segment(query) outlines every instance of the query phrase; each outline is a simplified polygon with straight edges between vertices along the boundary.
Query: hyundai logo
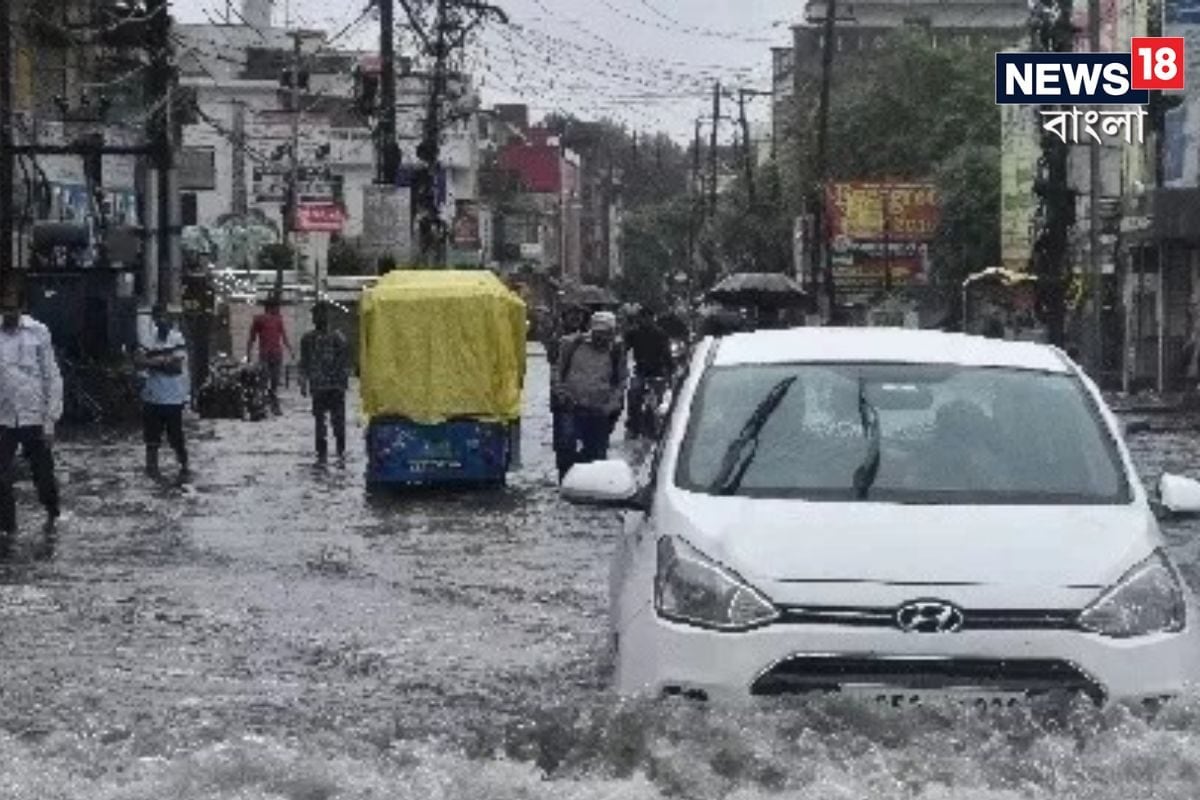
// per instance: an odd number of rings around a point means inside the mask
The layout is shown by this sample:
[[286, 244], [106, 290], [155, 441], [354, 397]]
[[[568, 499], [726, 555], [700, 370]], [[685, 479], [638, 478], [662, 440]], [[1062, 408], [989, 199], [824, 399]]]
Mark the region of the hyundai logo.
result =
[[954, 633], [960, 631], [964, 623], [964, 614], [958, 607], [947, 602], [936, 600], [907, 602], [897, 610], [895, 618], [898, 626], [902, 631], [910, 633]]

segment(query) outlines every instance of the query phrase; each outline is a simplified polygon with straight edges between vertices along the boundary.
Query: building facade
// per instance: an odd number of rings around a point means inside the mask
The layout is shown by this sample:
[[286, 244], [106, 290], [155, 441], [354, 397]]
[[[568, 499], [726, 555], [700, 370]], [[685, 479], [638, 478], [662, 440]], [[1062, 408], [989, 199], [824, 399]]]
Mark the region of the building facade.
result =
[[[381, 62], [376, 53], [330, 48], [322, 32], [289, 31], [269, 25], [270, 11], [264, 0], [246, 0], [243, 11], [228, 23], [179, 26], [181, 83], [196, 93], [199, 119], [185, 128], [183, 159], [189, 165], [184, 184], [184, 224], [213, 227], [231, 215], [254, 213], [284, 230], [284, 212], [292, 166], [290, 149], [294, 124], [299, 144], [297, 186], [301, 210], [297, 236], [309, 269], [316, 270], [326, 258], [330, 236], [339, 236], [372, 252], [385, 233], [390, 253], [400, 264], [412, 257], [411, 213], [406, 190], [381, 202], [376, 170], [375, 113], [364, 96], [365, 86], [378, 87]], [[478, 99], [469, 76], [455, 73], [448, 82], [438, 193], [442, 217], [456, 234], [450, 248], [455, 262], [482, 260], [478, 238], [466, 223], [477, 215], [479, 160]], [[397, 61], [397, 129], [402, 165], [394, 183], [402, 189], [409, 186], [429, 102], [432, 76], [414, 69], [410, 59]], [[292, 109], [291, 73], [299, 63], [298, 109]], [[300, 42], [298, 59], [294, 49], [296, 36]]]

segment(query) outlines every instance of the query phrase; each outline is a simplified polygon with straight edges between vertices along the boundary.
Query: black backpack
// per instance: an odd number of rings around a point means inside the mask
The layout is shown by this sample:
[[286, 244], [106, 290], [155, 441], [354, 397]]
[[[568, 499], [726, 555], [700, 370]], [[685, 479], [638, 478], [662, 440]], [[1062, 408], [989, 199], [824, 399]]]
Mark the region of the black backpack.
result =
[[[581, 334], [570, 338], [565, 345], [566, 349], [564, 355], [565, 359], [562, 366], [559, 378], [564, 382], [568, 378], [575, 354], [583, 343], [585, 339]], [[625, 351], [620, 341], [614, 341], [610, 346], [611, 370], [610, 382], [613, 387], [617, 387], [620, 383], [620, 377], [621, 359], [625, 356]]]

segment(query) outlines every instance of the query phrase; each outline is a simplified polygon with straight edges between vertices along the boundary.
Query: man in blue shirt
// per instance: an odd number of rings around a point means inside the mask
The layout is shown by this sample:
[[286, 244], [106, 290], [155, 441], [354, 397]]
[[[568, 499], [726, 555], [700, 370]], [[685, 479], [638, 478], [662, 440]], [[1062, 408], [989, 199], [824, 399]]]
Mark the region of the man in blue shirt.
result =
[[186, 343], [182, 334], [175, 325], [166, 307], [158, 305], [152, 310], [153, 330], [140, 344], [136, 363], [143, 371], [143, 423], [146, 452], [146, 472], [153, 477], [160, 477], [158, 453], [164, 431], [169, 445], [176, 455], [180, 468], [179, 481], [185, 482], [190, 476], [183, 426], [183, 411], [190, 398]]
[[318, 463], [323, 464], [327, 461], [327, 415], [332, 426], [339, 465], [344, 465], [346, 441], [345, 398], [351, 366], [348, 342], [340, 332], [330, 328], [329, 312], [331, 306], [322, 300], [311, 309], [314, 328], [302, 337], [300, 370], [302, 391], [311, 393], [313, 414], [316, 422], [316, 444]]

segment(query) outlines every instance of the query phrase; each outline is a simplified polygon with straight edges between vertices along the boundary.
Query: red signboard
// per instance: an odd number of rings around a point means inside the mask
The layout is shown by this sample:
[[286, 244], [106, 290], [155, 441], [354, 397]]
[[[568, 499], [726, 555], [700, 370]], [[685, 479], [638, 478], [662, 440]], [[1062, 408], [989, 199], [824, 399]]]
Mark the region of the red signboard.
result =
[[857, 294], [923, 283], [928, 261], [928, 244], [935, 237], [939, 221], [939, 207], [935, 187], [930, 183], [866, 182], [829, 184], [826, 191], [826, 218], [836, 286], [840, 291]]
[[327, 232], [338, 233], [342, 231], [345, 223], [345, 214], [341, 207], [332, 203], [324, 203], [322, 204], [302, 204], [298, 207], [296, 223], [296, 230], [304, 232]]

